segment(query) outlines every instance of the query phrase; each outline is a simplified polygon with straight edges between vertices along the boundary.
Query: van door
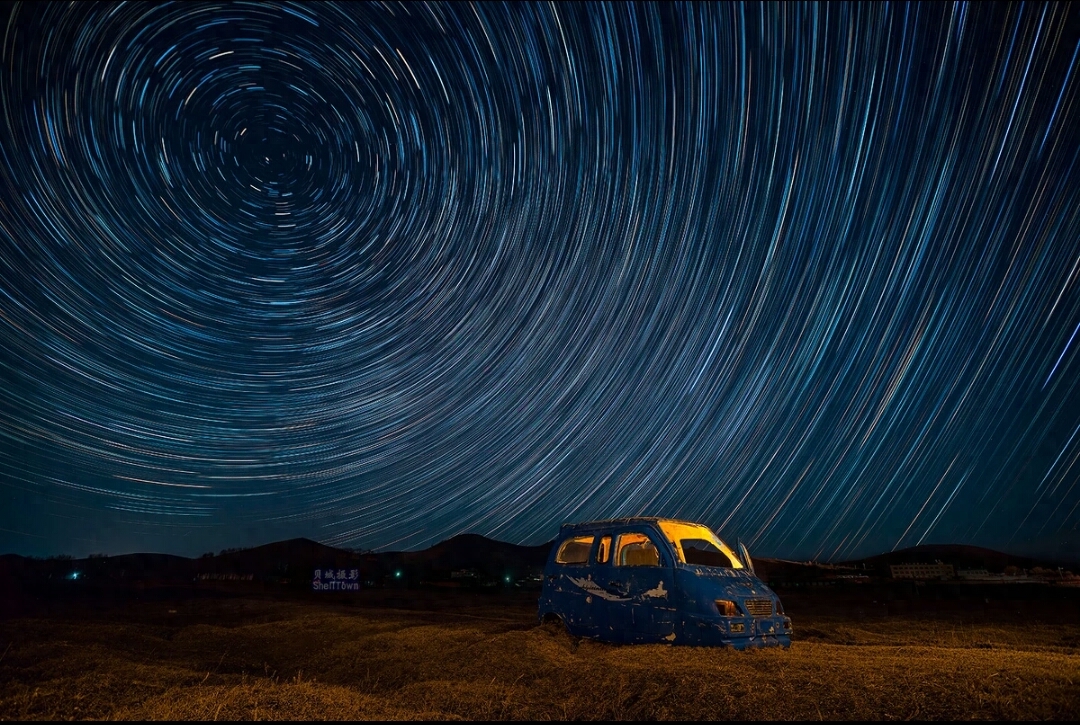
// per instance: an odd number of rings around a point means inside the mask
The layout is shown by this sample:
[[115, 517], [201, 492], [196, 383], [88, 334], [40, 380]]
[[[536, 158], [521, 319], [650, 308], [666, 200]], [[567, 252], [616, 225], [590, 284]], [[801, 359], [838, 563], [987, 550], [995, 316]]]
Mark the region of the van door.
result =
[[608, 632], [601, 630], [600, 637], [618, 642], [653, 642], [672, 641], [674, 637], [675, 617], [673, 562], [670, 554], [651, 533], [641, 529], [622, 532], [616, 537], [611, 566], [597, 567], [593, 576], [597, 583], [609, 596], [605, 597], [602, 606]]
[[554, 557], [554, 568], [547, 573], [552, 610], [560, 616], [569, 631], [576, 636], [594, 637], [596, 628], [590, 589], [595, 586], [591, 577], [593, 567], [589, 563], [590, 552], [594, 549], [595, 535], [581, 535], [568, 538], [562, 542]]

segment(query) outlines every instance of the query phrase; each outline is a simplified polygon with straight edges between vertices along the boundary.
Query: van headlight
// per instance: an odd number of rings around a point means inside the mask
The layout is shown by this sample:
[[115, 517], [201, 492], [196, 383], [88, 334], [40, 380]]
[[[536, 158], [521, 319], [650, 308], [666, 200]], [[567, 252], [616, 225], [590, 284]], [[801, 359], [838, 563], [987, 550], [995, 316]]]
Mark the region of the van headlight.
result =
[[715, 603], [718, 613], [722, 616], [732, 617], [740, 615], [734, 602], [729, 600], [717, 599]]

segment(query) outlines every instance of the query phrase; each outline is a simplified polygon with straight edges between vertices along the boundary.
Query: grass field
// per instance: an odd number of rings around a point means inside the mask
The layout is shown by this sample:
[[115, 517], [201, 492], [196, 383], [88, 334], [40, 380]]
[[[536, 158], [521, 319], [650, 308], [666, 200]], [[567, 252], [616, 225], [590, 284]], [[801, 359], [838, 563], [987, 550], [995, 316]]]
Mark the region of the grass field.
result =
[[614, 646], [574, 640], [561, 631], [535, 625], [535, 596], [471, 597], [425, 594], [413, 603], [404, 592], [398, 600], [320, 601], [230, 597], [142, 602], [92, 611], [83, 607], [0, 621], [0, 719], [727, 719], [1037, 719], [1070, 720], [1080, 714], [1080, 620], [1075, 603], [1014, 604], [991, 612], [954, 611], [891, 613], [884, 606], [831, 603], [819, 597], [784, 597], [796, 630], [790, 650], [736, 651], [665, 646]]

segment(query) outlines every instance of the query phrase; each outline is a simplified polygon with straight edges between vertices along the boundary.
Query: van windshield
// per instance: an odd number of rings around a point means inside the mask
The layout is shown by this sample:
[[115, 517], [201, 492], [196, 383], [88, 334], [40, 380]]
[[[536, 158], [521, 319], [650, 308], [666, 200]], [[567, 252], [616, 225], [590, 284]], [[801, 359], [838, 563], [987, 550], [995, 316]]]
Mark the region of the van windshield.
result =
[[745, 568], [736, 554], [709, 529], [705, 526], [672, 521], [660, 521], [659, 525], [663, 533], [673, 546], [680, 561], [687, 564], [739, 569]]

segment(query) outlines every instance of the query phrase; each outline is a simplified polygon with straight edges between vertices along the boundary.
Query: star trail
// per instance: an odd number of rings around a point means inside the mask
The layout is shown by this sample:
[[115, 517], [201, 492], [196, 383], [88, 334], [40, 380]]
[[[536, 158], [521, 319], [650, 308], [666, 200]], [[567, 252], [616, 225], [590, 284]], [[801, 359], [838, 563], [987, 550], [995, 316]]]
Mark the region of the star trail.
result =
[[501, 4], [497, 3], [5, 3], [0, 28], [0, 549], [31, 554], [161, 551], [190, 555], [304, 535], [337, 546], [414, 550], [466, 531], [528, 545], [550, 540], [562, 523], [635, 514], [699, 520], [767, 557], [840, 560], [925, 543], [975, 544], [1000, 550], [1077, 556], [1080, 540], [1080, 12], [1071, 4]]

